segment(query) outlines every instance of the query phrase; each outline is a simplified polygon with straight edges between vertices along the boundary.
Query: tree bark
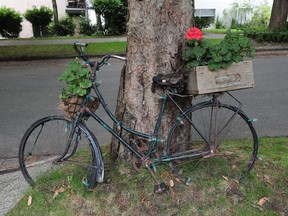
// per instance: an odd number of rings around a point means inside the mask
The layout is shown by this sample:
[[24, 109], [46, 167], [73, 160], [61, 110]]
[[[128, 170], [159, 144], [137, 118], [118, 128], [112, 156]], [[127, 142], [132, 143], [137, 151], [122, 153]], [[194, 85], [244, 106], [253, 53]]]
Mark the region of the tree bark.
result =
[[280, 28], [284, 25], [287, 20], [288, 12], [288, 1], [286, 0], [274, 0], [273, 3], [271, 15], [269, 26], [269, 30], [272, 31], [276, 29]]
[[54, 25], [55, 27], [58, 23], [58, 11], [57, 4], [56, 0], [52, 0], [53, 13]]
[[[152, 135], [159, 112], [161, 101], [159, 100], [162, 90], [155, 91], [157, 93], [152, 93], [151, 88], [153, 76], [161, 73], [166, 74], [172, 73], [182, 66], [181, 56], [186, 32], [192, 25], [193, 5], [193, 1], [181, 0], [156, 0], [152, 1], [134, 0], [128, 0], [128, 9], [127, 36], [128, 42], [126, 67], [122, 72], [121, 80], [116, 111], [116, 116], [122, 123], [135, 130]], [[117, 157], [126, 160], [130, 158], [130, 153], [125, 149], [114, 139], [112, 139], [111, 146], [111, 159], [115, 160]], [[174, 114], [172, 108], [168, 106], [166, 110], [166, 114], [161, 124], [160, 134], [163, 134], [161, 138], [166, 139], [168, 128], [172, 124], [171, 119]], [[128, 134], [123, 131], [120, 134], [127, 139]]]

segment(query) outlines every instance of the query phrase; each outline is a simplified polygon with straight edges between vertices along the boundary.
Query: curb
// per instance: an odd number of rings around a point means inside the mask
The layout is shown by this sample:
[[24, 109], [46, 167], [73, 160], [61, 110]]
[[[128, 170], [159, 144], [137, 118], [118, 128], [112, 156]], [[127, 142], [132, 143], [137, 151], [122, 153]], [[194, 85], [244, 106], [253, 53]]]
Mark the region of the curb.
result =
[[0, 167], [0, 175], [9, 173], [17, 171], [21, 170], [20, 169], [18, 159], [19, 158], [6, 158], [4, 159], [0, 159], [1, 162]]

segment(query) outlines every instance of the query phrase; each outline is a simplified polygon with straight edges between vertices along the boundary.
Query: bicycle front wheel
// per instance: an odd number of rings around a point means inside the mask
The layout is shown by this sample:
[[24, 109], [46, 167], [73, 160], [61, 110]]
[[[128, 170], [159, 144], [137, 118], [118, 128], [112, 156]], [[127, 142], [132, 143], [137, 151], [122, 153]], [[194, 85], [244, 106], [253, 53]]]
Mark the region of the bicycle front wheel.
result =
[[178, 121], [174, 125], [169, 133], [167, 149], [167, 154], [171, 157], [177, 159], [183, 159], [195, 156], [207, 159], [203, 160], [194, 163], [193, 171], [199, 169], [199, 173], [204, 170], [211, 174], [235, 178], [241, 178], [252, 169], [257, 156], [258, 146], [258, 140], [256, 132], [252, 124], [253, 120], [248, 118], [240, 109], [233, 106], [222, 104], [218, 102], [207, 102], [193, 106], [185, 112], [182, 116], [178, 117]]
[[25, 179], [31, 186], [40, 185], [51, 188], [56, 183], [55, 187], [60, 186], [56, 184], [63, 184], [82, 183], [90, 189], [94, 187], [97, 181], [103, 181], [104, 171], [102, 157], [98, 144], [85, 126], [81, 124], [77, 125], [77, 127], [73, 127], [73, 123], [61, 116], [49, 116], [41, 119], [35, 122], [25, 133], [21, 141], [19, 151], [19, 159], [20, 167]]

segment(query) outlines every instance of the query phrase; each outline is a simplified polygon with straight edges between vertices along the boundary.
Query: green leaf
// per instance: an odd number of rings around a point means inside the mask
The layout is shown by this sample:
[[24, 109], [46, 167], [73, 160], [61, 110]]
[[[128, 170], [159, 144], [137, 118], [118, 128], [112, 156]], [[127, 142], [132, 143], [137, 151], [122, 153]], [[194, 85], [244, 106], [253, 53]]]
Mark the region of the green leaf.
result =
[[68, 75], [66, 79], [69, 83], [70, 82], [76, 79], [76, 76], [75, 76], [71, 74], [72, 75]]
[[86, 93], [86, 89], [78, 88], [77, 87], [76, 94], [80, 96], [84, 96]]
[[78, 74], [80, 77], [86, 76], [89, 72], [90, 71], [86, 68], [84, 68], [82, 67]]
[[214, 62], [221, 62], [223, 60], [221, 55], [219, 55], [216, 53], [214, 54], [212, 54], [212, 59], [213, 57]]
[[192, 61], [188, 63], [187, 63], [186, 67], [188, 68], [192, 68], [195, 67], [200, 66], [200, 62], [196, 60], [195, 60], [193, 61]]
[[233, 50], [235, 52], [239, 52], [241, 48], [240, 47], [238, 44], [231, 44], [230, 49], [231, 50]]
[[226, 55], [228, 53], [228, 49], [227, 46], [223, 46], [222, 48], [221, 46], [220, 54], [222, 55]]
[[235, 55], [237, 56], [233, 56], [233, 60], [234, 62], [238, 62], [243, 61], [243, 56], [239, 55]]
[[232, 59], [232, 55], [231, 52], [228, 52], [227, 54], [223, 56], [223, 60], [226, 61], [228, 61]]
[[91, 87], [92, 86], [92, 82], [90, 80], [86, 80], [82, 82], [80, 82], [79, 86], [82, 88], [86, 88], [84, 89]]
[[206, 51], [207, 50], [198, 46], [193, 48], [193, 53], [198, 57], [200, 57], [204, 55]]
[[208, 64], [208, 66], [209, 70], [214, 71], [218, 69], [220, 69], [220, 65], [216, 63], [210, 63], [212, 64]]

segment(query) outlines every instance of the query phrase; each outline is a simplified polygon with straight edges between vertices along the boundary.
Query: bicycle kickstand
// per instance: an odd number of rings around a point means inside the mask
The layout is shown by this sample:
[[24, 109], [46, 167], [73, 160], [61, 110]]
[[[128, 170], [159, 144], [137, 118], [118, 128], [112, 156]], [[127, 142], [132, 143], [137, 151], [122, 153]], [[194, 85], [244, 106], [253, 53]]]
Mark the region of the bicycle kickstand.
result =
[[152, 176], [156, 182], [158, 184], [154, 185], [154, 193], [161, 194], [167, 190], [167, 186], [164, 182], [160, 182], [155, 175], [154, 172], [148, 164], [146, 164], [146, 167], [150, 172]]

